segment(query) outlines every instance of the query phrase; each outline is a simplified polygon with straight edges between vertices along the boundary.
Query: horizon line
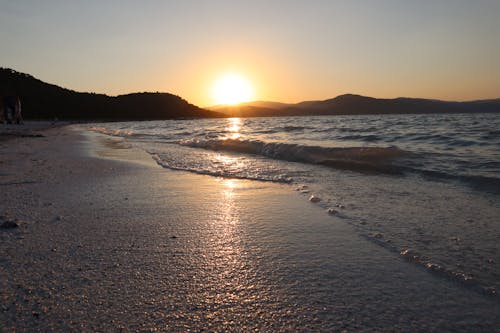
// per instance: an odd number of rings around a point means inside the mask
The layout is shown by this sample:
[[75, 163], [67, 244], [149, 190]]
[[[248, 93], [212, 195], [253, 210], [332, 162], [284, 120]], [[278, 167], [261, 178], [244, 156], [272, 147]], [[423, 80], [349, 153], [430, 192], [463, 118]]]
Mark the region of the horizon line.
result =
[[466, 103], [470, 102], [491, 101], [500, 100], [500, 97], [457, 100], [421, 97], [400, 96], [394, 97], [377, 97], [356, 93], [342, 93], [335, 96], [321, 99], [307, 99], [296, 102], [284, 102], [276, 100], [264, 100], [260, 99], [234, 104], [219, 104], [207, 106], [201, 106], [193, 103], [183, 96], [175, 93], [164, 91], [139, 91], [116, 94], [111, 94], [92, 91], [80, 91], [65, 87], [54, 83], [50, 83], [38, 78], [31, 74], [23, 72], [7, 67], [0, 67], [0, 70], [8, 70], [15, 73], [29, 76], [44, 83], [56, 86], [60, 88], [79, 93], [83, 93], [103, 95], [109, 97], [116, 97], [134, 94], [168, 94], [176, 96], [186, 101], [191, 104], [203, 109], [207, 109], [219, 107], [234, 107], [254, 103], [274, 103], [283, 104], [291, 106], [302, 103], [313, 102], [322, 102], [334, 99], [339, 97], [348, 95], [383, 100], [406, 99], [416, 99], [433, 101]]

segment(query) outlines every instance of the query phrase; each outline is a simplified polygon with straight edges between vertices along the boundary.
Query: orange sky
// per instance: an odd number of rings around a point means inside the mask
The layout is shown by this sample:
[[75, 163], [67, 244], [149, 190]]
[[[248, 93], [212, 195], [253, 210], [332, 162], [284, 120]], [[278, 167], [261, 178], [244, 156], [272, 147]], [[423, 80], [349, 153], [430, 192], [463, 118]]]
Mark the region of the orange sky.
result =
[[418, 97], [451, 100], [468, 100], [500, 97], [500, 2], [491, 0], [465, 1], [458, 0], [416, 1], [385, 0], [375, 1], [294, 0], [285, 2], [268, 0], [238, 1], [221, 0], [149, 1], [145, 2], [109, 0], [105, 2], [94, 0], [78, 3], [56, 0], [5, 2], [0, 13], [0, 43], [4, 46], [0, 55], [0, 65], [31, 74], [42, 80], [79, 91], [89, 91], [113, 95], [141, 91], [162, 91], [174, 93], [197, 105], [208, 106], [215, 104], [212, 94], [213, 83], [224, 73], [234, 72], [246, 77], [254, 85], [255, 99], [288, 102], [331, 98], [344, 93], [353, 93], [377, 97]]

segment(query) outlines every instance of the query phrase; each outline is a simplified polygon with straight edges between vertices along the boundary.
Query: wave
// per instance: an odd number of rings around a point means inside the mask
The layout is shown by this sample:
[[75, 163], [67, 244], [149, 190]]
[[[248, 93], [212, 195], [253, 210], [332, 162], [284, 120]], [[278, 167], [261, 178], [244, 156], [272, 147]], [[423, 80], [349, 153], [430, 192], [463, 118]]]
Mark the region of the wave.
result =
[[264, 129], [254, 130], [253, 133], [258, 134], [271, 134], [287, 132], [301, 132], [309, 130], [313, 130], [313, 128], [312, 127], [304, 126], [300, 126], [288, 125], [286, 126], [281, 126], [273, 127], [268, 129]]
[[367, 133], [378, 132], [380, 128], [374, 127], [350, 128], [351, 127], [338, 127], [334, 126], [332, 127], [323, 127], [313, 128], [312, 127], [311, 132], [316, 133], [348, 133], [346, 134], [353, 133]]
[[458, 181], [459, 182], [465, 184], [471, 188], [490, 193], [500, 195], [500, 178], [493, 177], [489, 176], [477, 175], [467, 175], [453, 174], [440, 171], [430, 170], [418, 170], [410, 168], [407, 168], [407, 171], [411, 171], [415, 173], [420, 174], [430, 179]]
[[360, 141], [369, 142], [382, 141], [382, 139], [381, 137], [377, 135], [372, 134], [370, 135], [352, 135], [344, 136], [340, 137], [341, 140], [345, 140], [354, 141], [358, 140]]
[[500, 135], [500, 130], [491, 130], [493, 131], [489, 131], [483, 134], [481, 137], [482, 140], [498, 140], [498, 139]]
[[112, 129], [104, 127], [100, 127], [94, 126], [94, 127], [87, 128], [91, 131], [107, 135], [113, 136], [124, 137], [128, 137], [135, 136], [138, 134], [130, 130], [116, 129]]
[[264, 142], [256, 140], [226, 139], [200, 140], [198, 139], [190, 139], [179, 142], [182, 145], [197, 148], [201, 148], [216, 151], [224, 151], [258, 155], [264, 156], [273, 159], [321, 165], [336, 168], [357, 171], [396, 174], [402, 173], [391, 162], [397, 158], [409, 155], [409, 152], [404, 151], [396, 147], [356, 147], [338, 148], [326, 147], [274, 142]]
[[198, 174], [207, 175], [217, 177], [237, 179], [243, 179], [260, 181], [282, 183], [289, 184], [293, 182], [292, 178], [284, 174], [267, 173], [259, 170], [261, 172], [250, 172], [247, 170], [233, 170], [230, 168], [205, 167], [195, 163], [184, 163], [181, 161], [168, 159], [155, 152], [147, 151], [157, 163], [159, 165], [165, 168], [173, 170], [192, 172]]
[[303, 126], [294, 126], [288, 125], [290, 126], [286, 126], [278, 128], [277, 130], [287, 132], [301, 131], [313, 129], [311, 127]]
[[[151, 134], [136, 132], [131, 130], [117, 129], [113, 129], [101, 127], [90, 127], [89, 130], [95, 132], [111, 136], [126, 138], [133, 138], [138, 140], [145, 139], [152, 142], [174, 143], [176, 141], [171, 135]], [[186, 132], [186, 134], [192, 134], [187, 132]]]

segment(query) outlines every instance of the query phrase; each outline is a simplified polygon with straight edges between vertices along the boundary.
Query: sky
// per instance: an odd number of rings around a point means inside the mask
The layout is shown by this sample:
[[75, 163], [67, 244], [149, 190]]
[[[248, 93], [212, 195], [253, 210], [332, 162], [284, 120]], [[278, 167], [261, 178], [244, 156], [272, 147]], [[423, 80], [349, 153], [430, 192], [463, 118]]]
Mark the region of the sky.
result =
[[450, 100], [500, 98], [500, 0], [494, 0], [308, 0], [209, 0], [164, 0], [160, 1], [102, 0], [43, 0], [0, 0], [0, 66], [30, 74], [44, 81], [75, 90], [113, 95], [146, 91], [158, 91], [176, 94], [199, 106], [215, 105], [212, 91], [215, 82], [226, 73], [237, 73], [252, 83], [255, 99], [293, 103], [306, 100], [324, 100], [347, 92], [380, 98], [417, 97]]

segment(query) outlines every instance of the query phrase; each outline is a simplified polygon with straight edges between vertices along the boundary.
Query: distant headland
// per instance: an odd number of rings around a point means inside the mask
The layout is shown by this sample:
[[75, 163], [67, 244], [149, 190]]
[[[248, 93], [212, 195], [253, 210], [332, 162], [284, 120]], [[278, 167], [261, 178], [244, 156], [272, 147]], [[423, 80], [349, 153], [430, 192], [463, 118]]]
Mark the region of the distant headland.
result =
[[294, 104], [261, 101], [245, 103], [237, 106], [215, 106], [208, 109], [236, 117], [281, 116], [335, 115], [356, 115], [379, 114], [422, 114], [445, 113], [491, 113], [500, 112], [500, 99], [481, 100], [464, 102], [433, 100], [429, 99], [413, 98], [405, 98], [383, 99], [350, 94], [346, 94], [322, 101], [307, 101]]
[[190, 118], [285, 116], [372, 114], [472, 113], [492, 112], [500, 112], [500, 99], [483, 100], [460, 102], [413, 98], [382, 99], [350, 94], [342, 95], [322, 101], [308, 101], [292, 104], [259, 101], [246, 103], [234, 106], [216, 106], [208, 108], [201, 108], [188, 102], [181, 97], [168, 93], [150, 92], [134, 93], [116, 96], [92, 93], [78, 92], [41, 81], [28, 74], [21, 73], [9, 68], [0, 68], [0, 92], [1, 96], [14, 94], [20, 96], [23, 104], [23, 114], [25, 119], [57, 119], [86, 121], [97, 120], [106, 121], [151, 120]]

